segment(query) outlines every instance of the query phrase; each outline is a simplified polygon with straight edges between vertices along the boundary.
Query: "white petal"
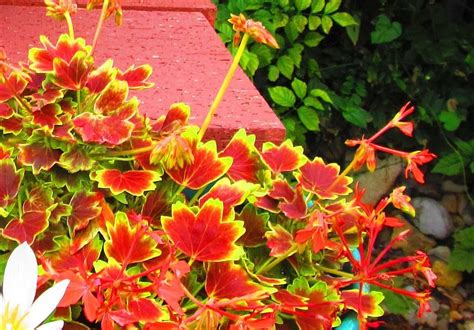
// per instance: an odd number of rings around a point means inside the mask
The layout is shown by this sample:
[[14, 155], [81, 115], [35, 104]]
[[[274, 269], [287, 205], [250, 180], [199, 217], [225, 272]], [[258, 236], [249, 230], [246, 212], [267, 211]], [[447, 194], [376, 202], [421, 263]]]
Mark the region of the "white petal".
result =
[[5, 270], [3, 286], [3, 295], [5, 303], [9, 303], [12, 306], [19, 306], [21, 312], [23, 313], [27, 311], [31, 305], [35, 297], [37, 282], [37, 262], [33, 251], [26, 242], [25, 242], [15, 248], [8, 260]]
[[35, 329], [37, 330], [60, 330], [63, 328], [64, 324], [64, 322], [62, 321], [53, 321], [55, 322], [50, 322], [40, 326]]
[[69, 283], [69, 280], [63, 280], [47, 290], [37, 299], [31, 307], [28, 315], [26, 321], [27, 327], [31, 328], [35, 328], [53, 312], [64, 295], [64, 294]]

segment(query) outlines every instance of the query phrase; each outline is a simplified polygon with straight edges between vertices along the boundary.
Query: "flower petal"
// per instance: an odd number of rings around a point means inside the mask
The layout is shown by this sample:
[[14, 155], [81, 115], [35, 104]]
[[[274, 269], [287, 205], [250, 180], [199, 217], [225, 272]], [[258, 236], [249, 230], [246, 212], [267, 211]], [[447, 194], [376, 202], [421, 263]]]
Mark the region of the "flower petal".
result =
[[36, 330], [60, 330], [62, 329], [64, 325], [64, 321], [60, 320], [61, 321], [56, 321], [47, 323], [36, 328]]
[[69, 284], [69, 280], [63, 280], [47, 290], [37, 299], [31, 307], [28, 315], [26, 321], [28, 328], [35, 328], [52, 313], [57, 306], [64, 295], [66, 289]]
[[27, 312], [33, 302], [35, 296], [37, 283], [37, 263], [34, 253], [28, 244], [24, 242], [13, 251], [7, 263], [5, 270], [3, 285], [3, 295], [5, 303], [9, 303], [12, 306], [18, 306], [21, 312], [22, 313]]

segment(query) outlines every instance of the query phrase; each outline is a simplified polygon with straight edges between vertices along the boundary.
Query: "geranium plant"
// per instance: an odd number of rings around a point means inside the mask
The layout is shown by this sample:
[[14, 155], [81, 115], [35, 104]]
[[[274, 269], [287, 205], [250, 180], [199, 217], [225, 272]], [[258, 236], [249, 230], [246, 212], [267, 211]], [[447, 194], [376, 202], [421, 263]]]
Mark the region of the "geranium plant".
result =
[[240, 129], [223, 150], [217, 150], [215, 141], [203, 141], [205, 132], [234, 73], [249, 37], [273, 47], [279, 46], [260, 23], [238, 16], [231, 17], [239, 50], [203, 125], [198, 127], [189, 123], [190, 109], [184, 104], [173, 104], [166, 114], [155, 120], [140, 114], [138, 99], [128, 97], [129, 90], [153, 87], [147, 80], [152, 71], [148, 65], [133, 66], [124, 71], [115, 68], [111, 59], [103, 63], [94, 63], [94, 52], [103, 21], [112, 14], [121, 17], [119, 1], [89, 1], [90, 6], [102, 4], [102, 13], [91, 47], [83, 39], [75, 37], [71, 16], [77, 10], [71, 1], [46, 1], [48, 15], [67, 21], [68, 31], [55, 42], [40, 36], [42, 46], [29, 49], [28, 64], [12, 65], [3, 57], [0, 63], [0, 176], [1, 250], [7, 253], [25, 242], [31, 245], [40, 261], [39, 289], [43, 290], [53, 282], [70, 281], [53, 319], [63, 320], [75, 329], [99, 326], [103, 329], [272, 329], [278, 324], [295, 324], [301, 329], [326, 329], [339, 325], [341, 316], [348, 310], [356, 311], [361, 329], [370, 325], [384, 313], [380, 305], [384, 295], [377, 288], [387, 289], [419, 301], [421, 314], [426, 309], [434, 279], [427, 256], [421, 251], [413, 256], [391, 258], [390, 249], [394, 242], [406, 238], [408, 231], [403, 232], [382, 250], [376, 248], [377, 237], [384, 228], [400, 226], [402, 222], [386, 214], [387, 207], [392, 206], [413, 215], [414, 210], [402, 186], [375, 206], [362, 203], [363, 193], [348, 174], [366, 164], [370, 170], [376, 169], [376, 151], [393, 153], [407, 160], [407, 175], [412, 173], [417, 181], [424, 181], [419, 166], [435, 157], [426, 150], [409, 153], [390, 149], [374, 142], [386, 131], [395, 128], [410, 136], [414, 125], [402, 120], [414, 110], [408, 104], [376, 135], [346, 143], [358, 148], [350, 165], [341, 173], [338, 164], [326, 164], [322, 158], [307, 159], [302, 149], [287, 141], [279, 145], [266, 142], [260, 150], [255, 147], [255, 137]]

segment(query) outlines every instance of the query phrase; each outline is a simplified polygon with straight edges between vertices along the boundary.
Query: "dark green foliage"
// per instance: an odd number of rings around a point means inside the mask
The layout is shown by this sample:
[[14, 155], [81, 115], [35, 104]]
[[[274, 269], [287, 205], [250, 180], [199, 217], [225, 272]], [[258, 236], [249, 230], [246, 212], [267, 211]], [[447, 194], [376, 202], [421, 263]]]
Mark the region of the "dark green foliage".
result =
[[[412, 0], [390, 1], [318, 0], [306, 1], [225, 0], [218, 3], [218, 16], [216, 27], [223, 39], [231, 48], [232, 30], [225, 21], [230, 13], [242, 12], [249, 17], [261, 20], [276, 37], [281, 46], [281, 50], [270, 50], [257, 45], [251, 46], [243, 66], [286, 125], [289, 137], [308, 148], [310, 153], [315, 142], [330, 141], [350, 129], [365, 128], [370, 131], [387, 120], [392, 113], [410, 99], [416, 106], [415, 123], [418, 128], [417, 142], [432, 148], [441, 158], [434, 171], [446, 175], [456, 175], [466, 172], [468, 181], [474, 170], [472, 140], [474, 136], [472, 128], [474, 108], [474, 39], [473, 8], [469, 1], [432, 1]], [[392, 144], [410, 143], [403, 139]], [[297, 81], [306, 82], [304, 86]]]
[[465, 229], [461, 230], [454, 234], [455, 242], [454, 248], [451, 254], [449, 261], [449, 266], [454, 269], [461, 271], [465, 271], [470, 272], [474, 271], [474, 261], [472, 257], [474, 254], [474, 225]]

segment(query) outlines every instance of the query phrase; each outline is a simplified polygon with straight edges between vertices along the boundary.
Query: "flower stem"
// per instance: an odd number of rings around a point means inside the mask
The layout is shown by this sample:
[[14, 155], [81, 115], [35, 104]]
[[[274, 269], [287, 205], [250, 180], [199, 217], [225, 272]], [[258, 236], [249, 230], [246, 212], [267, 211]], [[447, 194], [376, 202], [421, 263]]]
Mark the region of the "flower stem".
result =
[[256, 272], [256, 275], [263, 273], [272, 269], [297, 251], [297, 246], [293, 244], [293, 247], [289, 249], [286, 253], [275, 259], [272, 262], [268, 263], [264, 263], [260, 269]]
[[354, 278], [354, 275], [350, 273], [342, 271], [335, 269], [330, 268], [316, 264], [315, 267], [316, 268], [321, 271], [327, 273], [328, 273], [342, 277], [351, 279]]
[[229, 69], [219, 90], [200, 129], [198, 137], [198, 141], [201, 141], [223, 97], [234, 75], [236, 70], [247, 44], [249, 36], [246, 32], [242, 39], [237, 52]]
[[69, 35], [71, 39], [75, 39], [74, 30], [71, 16], [69, 12], [70, 11], [66, 11], [64, 15], [65, 18], [67, 23]]
[[102, 8], [101, 13], [99, 20], [94, 36], [91, 52], [91, 56], [93, 54], [96, 48], [97, 41], [103, 26], [103, 22], [105, 21], [107, 9], [109, 2], [109, 0], [104, 0]]

